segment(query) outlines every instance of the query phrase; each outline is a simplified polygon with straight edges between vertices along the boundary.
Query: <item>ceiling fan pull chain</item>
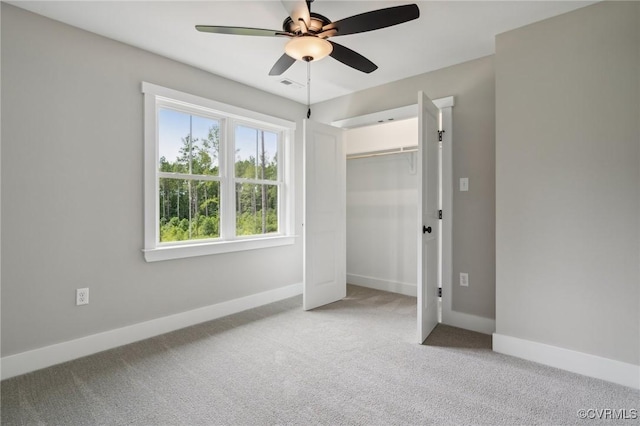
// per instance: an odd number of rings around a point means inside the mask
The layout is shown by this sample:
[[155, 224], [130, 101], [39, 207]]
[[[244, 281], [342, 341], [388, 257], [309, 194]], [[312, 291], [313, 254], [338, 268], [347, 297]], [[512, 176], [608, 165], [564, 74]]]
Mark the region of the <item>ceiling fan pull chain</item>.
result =
[[308, 108], [307, 115], [307, 119], [309, 119], [311, 115], [310, 102], [310, 85], [311, 81], [310, 72], [310, 66], [311, 62], [307, 60], [307, 104]]

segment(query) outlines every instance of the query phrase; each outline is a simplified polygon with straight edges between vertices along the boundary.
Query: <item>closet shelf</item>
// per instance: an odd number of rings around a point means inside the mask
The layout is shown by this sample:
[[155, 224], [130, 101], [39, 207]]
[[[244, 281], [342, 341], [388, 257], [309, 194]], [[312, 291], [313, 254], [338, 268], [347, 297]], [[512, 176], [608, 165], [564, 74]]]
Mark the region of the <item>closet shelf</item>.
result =
[[354, 159], [374, 157], [405, 153], [410, 153], [419, 151], [417, 145], [412, 146], [402, 147], [384, 150], [380, 150], [367, 152], [355, 153], [346, 155], [347, 160]]

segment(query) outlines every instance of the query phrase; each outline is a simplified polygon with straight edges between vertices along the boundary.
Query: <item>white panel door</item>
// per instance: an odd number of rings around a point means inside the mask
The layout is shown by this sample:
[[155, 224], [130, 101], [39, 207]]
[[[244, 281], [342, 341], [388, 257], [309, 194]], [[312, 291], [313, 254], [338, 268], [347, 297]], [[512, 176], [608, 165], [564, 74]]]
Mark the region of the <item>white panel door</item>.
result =
[[304, 266], [303, 307], [308, 310], [340, 300], [346, 296], [346, 159], [342, 129], [307, 120], [303, 121], [304, 143]]
[[419, 146], [417, 166], [418, 182], [418, 272], [417, 287], [418, 334], [419, 342], [423, 343], [437, 323], [437, 285], [438, 262], [438, 189], [439, 185], [438, 180], [439, 143], [438, 138], [438, 109], [423, 92], [418, 92]]

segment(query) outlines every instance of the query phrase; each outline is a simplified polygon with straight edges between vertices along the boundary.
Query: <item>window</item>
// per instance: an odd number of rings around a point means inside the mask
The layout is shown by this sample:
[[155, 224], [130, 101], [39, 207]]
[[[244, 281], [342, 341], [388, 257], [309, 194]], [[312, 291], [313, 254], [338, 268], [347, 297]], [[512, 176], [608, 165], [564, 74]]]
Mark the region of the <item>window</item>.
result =
[[269, 247], [294, 243], [292, 220], [292, 139], [295, 123], [246, 110], [143, 82], [145, 104], [145, 260], [152, 261]]

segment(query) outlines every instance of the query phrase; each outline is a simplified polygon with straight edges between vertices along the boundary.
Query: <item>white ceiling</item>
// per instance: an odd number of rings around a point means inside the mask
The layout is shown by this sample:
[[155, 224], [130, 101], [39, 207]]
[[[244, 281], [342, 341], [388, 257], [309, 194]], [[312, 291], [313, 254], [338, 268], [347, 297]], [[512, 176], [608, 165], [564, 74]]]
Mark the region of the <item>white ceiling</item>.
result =
[[[280, 77], [269, 76], [268, 72], [283, 52], [287, 38], [238, 36], [202, 33], [194, 29], [195, 24], [238, 26], [280, 30], [287, 13], [279, 0], [193, 1], [9, 1], [13, 5], [51, 18], [161, 55], [302, 103], [306, 103], [307, 90], [281, 84], [282, 77], [302, 84], [306, 84], [306, 64], [299, 61]], [[378, 65], [379, 69], [370, 74], [364, 74], [329, 58], [311, 64], [311, 98], [314, 103], [488, 55], [494, 53], [494, 38], [497, 34], [588, 5], [596, 1], [415, 1], [420, 9], [421, 17], [411, 22], [367, 33], [336, 37], [331, 39], [360, 53]], [[381, 8], [411, 3], [411, 1], [343, 1], [315, 0], [311, 9], [334, 21], [353, 15]]]

